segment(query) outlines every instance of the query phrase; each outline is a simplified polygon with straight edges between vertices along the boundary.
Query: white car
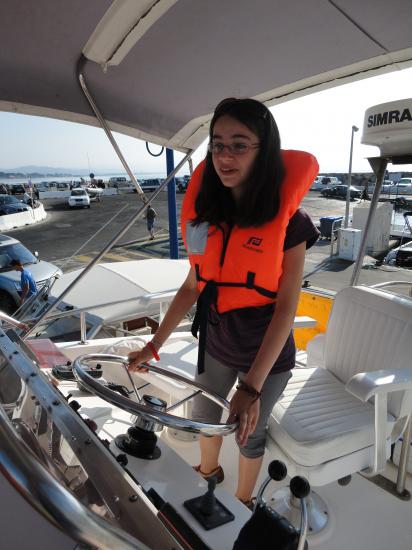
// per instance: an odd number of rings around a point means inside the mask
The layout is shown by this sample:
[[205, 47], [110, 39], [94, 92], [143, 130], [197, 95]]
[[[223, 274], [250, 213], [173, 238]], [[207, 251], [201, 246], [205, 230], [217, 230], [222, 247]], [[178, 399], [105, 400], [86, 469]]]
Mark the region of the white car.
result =
[[90, 198], [86, 190], [82, 188], [75, 188], [74, 190], [73, 188], [69, 197], [68, 202], [70, 208], [77, 207], [85, 207], [90, 208]]
[[317, 177], [310, 187], [310, 190], [321, 190], [327, 187], [329, 187], [342, 184], [342, 183], [337, 177], [329, 176], [317, 176]]
[[400, 180], [392, 186], [390, 191], [392, 194], [396, 194], [397, 196], [406, 195], [412, 195], [412, 178], [403, 178]]

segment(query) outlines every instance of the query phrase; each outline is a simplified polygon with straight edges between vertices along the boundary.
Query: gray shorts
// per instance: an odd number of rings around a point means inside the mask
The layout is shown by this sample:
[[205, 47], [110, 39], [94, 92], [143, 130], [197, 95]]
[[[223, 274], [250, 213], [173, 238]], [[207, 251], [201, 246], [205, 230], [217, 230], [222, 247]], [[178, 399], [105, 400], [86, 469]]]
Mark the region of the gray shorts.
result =
[[[281, 395], [291, 376], [291, 372], [287, 371], [276, 374], [272, 374], [267, 377], [262, 388], [260, 414], [255, 431], [249, 437], [246, 446], [239, 448], [241, 454], [248, 458], [257, 458], [263, 456], [266, 442], [268, 418], [275, 404]], [[245, 379], [246, 373], [224, 366], [205, 352], [205, 372], [201, 374], [196, 374], [196, 381], [226, 398], [237, 379]], [[220, 423], [223, 412], [222, 408], [203, 396], [196, 396], [193, 401], [192, 416], [194, 420], [212, 423]]]

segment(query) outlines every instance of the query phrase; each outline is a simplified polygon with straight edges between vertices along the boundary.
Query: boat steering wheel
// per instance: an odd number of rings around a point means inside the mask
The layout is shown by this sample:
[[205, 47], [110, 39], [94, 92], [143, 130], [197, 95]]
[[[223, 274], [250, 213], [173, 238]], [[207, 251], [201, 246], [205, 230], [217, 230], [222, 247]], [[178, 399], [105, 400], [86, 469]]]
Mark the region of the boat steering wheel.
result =
[[[126, 370], [137, 397], [140, 401], [140, 397], [136, 389], [127, 366], [129, 362], [127, 357], [123, 356], [96, 353], [79, 356], [73, 363], [73, 372], [76, 379], [91, 393], [127, 412], [141, 417], [147, 421], [158, 423], [173, 429], [210, 436], [218, 435], [223, 436], [233, 433], [238, 427], [238, 422], [213, 424], [205, 422], [201, 422], [174, 415], [168, 413], [134, 401], [101, 384], [98, 380], [89, 375], [83, 367], [92, 362], [100, 362], [120, 363]], [[150, 371], [181, 383], [195, 390], [193, 395], [181, 401], [182, 403], [199, 394], [203, 395], [229, 412], [229, 402], [218, 394], [202, 385], [176, 373], [157, 366], [144, 363], [144, 367]], [[173, 404], [169, 409], [174, 408]]]

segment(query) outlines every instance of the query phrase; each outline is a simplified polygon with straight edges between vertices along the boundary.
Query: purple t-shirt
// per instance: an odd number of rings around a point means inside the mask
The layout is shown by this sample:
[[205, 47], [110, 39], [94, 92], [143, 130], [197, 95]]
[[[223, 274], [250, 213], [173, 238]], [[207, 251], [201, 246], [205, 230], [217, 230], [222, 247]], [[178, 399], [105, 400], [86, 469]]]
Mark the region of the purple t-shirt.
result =
[[[210, 309], [207, 328], [206, 349], [211, 356], [226, 366], [242, 371], [247, 372], [252, 364], [259, 349], [268, 325], [272, 319], [276, 304], [269, 304], [264, 306], [243, 308], [229, 311], [219, 315], [214, 309]], [[289, 222], [285, 237], [284, 250], [288, 250], [306, 241], [306, 249], [310, 248], [319, 237], [319, 232], [304, 208], [299, 208]], [[292, 331], [270, 373], [271, 374], [287, 371], [294, 367], [296, 351]]]

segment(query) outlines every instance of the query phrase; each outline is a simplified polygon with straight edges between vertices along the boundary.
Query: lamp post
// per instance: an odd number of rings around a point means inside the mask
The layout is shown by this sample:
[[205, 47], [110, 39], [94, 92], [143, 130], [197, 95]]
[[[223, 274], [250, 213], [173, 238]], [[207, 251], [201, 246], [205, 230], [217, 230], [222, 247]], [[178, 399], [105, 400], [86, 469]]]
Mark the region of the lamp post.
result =
[[348, 228], [349, 216], [350, 192], [351, 183], [352, 175], [352, 165], [353, 145], [354, 133], [360, 129], [354, 125], [352, 126], [351, 137], [350, 153], [349, 164], [348, 181], [347, 186], [346, 205], [344, 223], [344, 228]]

